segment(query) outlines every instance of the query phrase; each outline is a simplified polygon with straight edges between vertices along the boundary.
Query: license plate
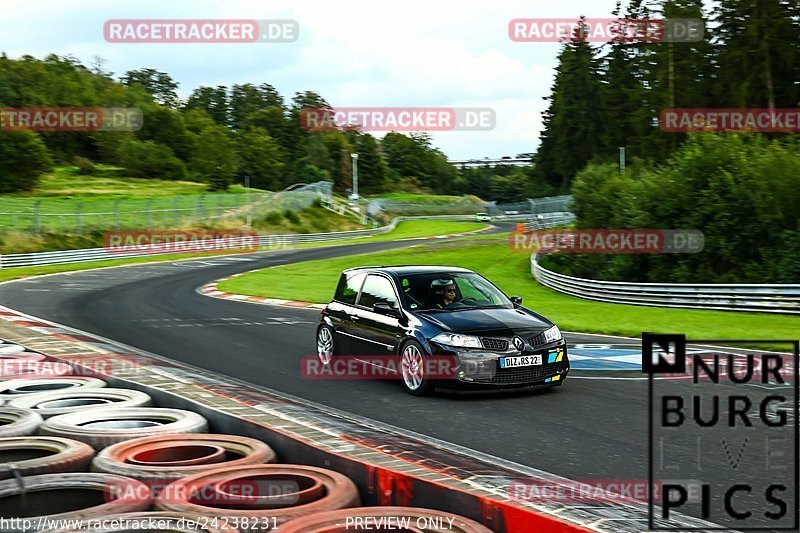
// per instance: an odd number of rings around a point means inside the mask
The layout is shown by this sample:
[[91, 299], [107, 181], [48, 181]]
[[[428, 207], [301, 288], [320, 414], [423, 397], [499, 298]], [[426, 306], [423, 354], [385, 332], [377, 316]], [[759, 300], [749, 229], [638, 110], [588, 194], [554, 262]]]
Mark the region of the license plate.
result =
[[542, 354], [535, 354], [533, 355], [509, 357], [500, 358], [500, 369], [529, 366], [542, 365]]

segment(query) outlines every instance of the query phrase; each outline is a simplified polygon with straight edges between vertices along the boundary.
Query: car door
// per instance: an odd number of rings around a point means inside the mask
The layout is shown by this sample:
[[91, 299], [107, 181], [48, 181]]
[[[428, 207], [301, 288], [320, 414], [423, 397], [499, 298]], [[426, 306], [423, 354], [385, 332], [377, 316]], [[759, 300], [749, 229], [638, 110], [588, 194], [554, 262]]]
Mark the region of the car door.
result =
[[[366, 356], [375, 356], [379, 359], [395, 354], [398, 342], [401, 337], [399, 319], [395, 316], [391, 316], [373, 311], [373, 305], [378, 302], [384, 302], [396, 307], [398, 306], [398, 295], [390, 278], [381, 274], [373, 273], [368, 275], [364, 283], [356, 306], [357, 310], [357, 317], [352, 326], [352, 339], [356, 344], [357, 353]], [[387, 365], [395, 362], [387, 359]]]
[[350, 355], [357, 353], [354, 341], [352, 329], [354, 323], [353, 318], [356, 312], [356, 302], [363, 283], [366, 277], [366, 273], [343, 273], [337, 288], [334, 300], [328, 307], [328, 312], [334, 328], [334, 338], [337, 355]]

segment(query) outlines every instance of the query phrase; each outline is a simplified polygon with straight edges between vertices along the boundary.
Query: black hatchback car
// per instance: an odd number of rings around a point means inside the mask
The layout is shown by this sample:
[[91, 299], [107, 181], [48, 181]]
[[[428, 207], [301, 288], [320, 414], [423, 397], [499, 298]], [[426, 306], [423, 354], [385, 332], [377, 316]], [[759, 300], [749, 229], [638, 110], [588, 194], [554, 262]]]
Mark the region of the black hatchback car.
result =
[[352, 268], [342, 273], [334, 298], [322, 311], [317, 333], [317, 353], [322, 365], [331, 365], [339, 355], [384, 368], [400, 379], [409, 393], [422, 396], [435, 388], [497, 389], [559, 386], [570, 371], [566, 344], [558, 327], [544, 317], [522, 306], [520, 297], [508, 297], [488, 280], [473, 271], [455, 267], [414, 266]]

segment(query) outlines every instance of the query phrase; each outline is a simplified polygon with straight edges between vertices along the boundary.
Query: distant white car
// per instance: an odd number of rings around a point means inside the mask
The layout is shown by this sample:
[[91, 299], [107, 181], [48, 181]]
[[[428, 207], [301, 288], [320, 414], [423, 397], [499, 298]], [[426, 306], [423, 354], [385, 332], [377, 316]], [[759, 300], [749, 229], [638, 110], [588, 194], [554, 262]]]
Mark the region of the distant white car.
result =
[[491, 222], [492, 218], [488, 213], [482, 212], [481, 213], [477, 213], [475, 216], [475, 221], [480, 222]]

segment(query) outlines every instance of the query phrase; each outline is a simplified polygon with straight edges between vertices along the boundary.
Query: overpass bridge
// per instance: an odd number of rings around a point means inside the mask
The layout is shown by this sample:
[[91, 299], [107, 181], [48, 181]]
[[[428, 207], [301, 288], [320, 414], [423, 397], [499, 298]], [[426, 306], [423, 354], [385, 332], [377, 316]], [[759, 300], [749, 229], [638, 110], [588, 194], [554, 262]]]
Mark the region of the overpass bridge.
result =
[[496, 158], [470, 159], [452, 160], [448, 160], [449, 163], [459, 168], [475, 168], [487, 166], [492, 167], [503, 165], [520, 167], [529, 166], [532, 164], [532, 158], [527, 156], [525, 157], [507, 157]]

